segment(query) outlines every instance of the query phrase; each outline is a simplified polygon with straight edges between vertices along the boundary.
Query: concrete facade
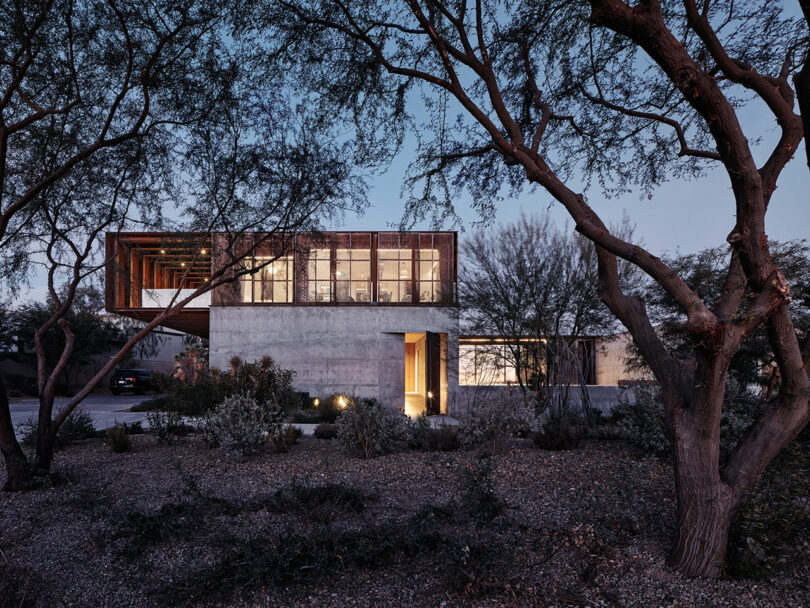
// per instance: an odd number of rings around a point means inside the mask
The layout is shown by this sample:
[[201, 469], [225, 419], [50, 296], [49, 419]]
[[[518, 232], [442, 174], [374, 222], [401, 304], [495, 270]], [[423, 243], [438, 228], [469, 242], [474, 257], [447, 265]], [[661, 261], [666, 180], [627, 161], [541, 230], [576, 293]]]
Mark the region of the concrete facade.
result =
[[255, 360], [269, 354], [280, 366], [296, 371], [295, 385], [298, 390], [309, 392], [312, 397], [322, 398], [338, 391], [360, 397], [373, 397], [398, 410], [403, 410], [405, 405], [405, 333], [433, 332], [444, 335], [443, 344], [442, 412], [451, 415], [457, 410], [458, 364], [458, 313], [456, 308], [441, 306], [211, 306], [210, 311], [210, 365], [226, 368], [234, 354], [246, 360]]

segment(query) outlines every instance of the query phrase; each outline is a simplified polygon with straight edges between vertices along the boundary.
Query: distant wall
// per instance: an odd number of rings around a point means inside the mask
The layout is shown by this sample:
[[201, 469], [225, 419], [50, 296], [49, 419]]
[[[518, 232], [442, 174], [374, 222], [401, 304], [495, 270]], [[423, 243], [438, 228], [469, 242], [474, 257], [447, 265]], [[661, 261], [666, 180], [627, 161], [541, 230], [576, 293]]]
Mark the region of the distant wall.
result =
[[[457, 404], [456, 410], [459, 415], [463, 415], [477, 402], [484, 403], [495, 400], [521, 397], [520, 388], [515, 386], [494, 385], [496, 386], [463, 386], [459, 387], [456, 394]], [[586, 387], [590, 403], [592, 408], [608, 416], [616, 404], [623, 390], [620, 386], [604, 386], [590, 385]], [[570, 404], [577, 406], [581, 405], [581, 392], [579, 386], [572, 386], [568, 388]]]
[[[298, 390], [309, 392], [312, 397], [324, 397], [337, 391], [364, 397], [373, 397], [394, 408], [403, 410], [405, 397], [405, 333], [422, 333], [428, 331], [447, 335], [447, 353], [456, 353], [458, 349], [458, 321], [456, 309], [448, 307], [416, 306], [332, 306], [213, 306], [210, 310], [210, 343], [209, 360], [211, 365], [224, 368], [232, 356], [237, 355], [246, 360], [254, 360], [269, 354], [280, 366], [296, 371], [295, 385]], [[449, 355], [446, 359], [444, 384], [448, 387], [447, 404], [451, 416], [457, 384], [457, 357]]]

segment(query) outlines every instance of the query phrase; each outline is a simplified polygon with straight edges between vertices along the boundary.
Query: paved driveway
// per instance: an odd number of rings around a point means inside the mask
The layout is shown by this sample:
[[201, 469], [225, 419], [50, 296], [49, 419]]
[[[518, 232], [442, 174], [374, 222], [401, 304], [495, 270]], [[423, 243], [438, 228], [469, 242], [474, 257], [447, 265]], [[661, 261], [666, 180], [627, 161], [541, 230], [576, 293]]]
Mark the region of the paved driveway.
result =
[[[129, 423], [146, 420], [146, 413], [127, 411], [134, 405], [151, 397], [147, 395], [134, 395], [126, 394], [115, 397], [108, 392], [99, 392], [88, 397], [76, 408], [87, 412], [91, 416], [97, 429], [103, 429], [111, 427], [117, 422], [125, 422]], [[15, 427], [26, 420], [37, 417], [38, 407], [38, 401], [34, 398], [12, 398], [10, 404], [10, 410], [13, 423]], [[53, 411], [58, 412], [70, 399], [63, 397], [56, 397]]]

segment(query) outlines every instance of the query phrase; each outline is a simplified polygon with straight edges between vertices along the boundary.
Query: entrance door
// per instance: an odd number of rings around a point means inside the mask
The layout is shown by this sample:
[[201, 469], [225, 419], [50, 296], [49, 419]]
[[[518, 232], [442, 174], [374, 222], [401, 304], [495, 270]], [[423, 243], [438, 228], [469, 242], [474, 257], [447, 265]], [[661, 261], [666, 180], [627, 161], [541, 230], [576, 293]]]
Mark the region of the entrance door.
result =
[[425, 373], [426, 383], [426, 410], [428, 415], [436, 415], [440, 414], [441, 396], [441, 339], [440, 334], [427, 331], [425, 335], [426, 341]]

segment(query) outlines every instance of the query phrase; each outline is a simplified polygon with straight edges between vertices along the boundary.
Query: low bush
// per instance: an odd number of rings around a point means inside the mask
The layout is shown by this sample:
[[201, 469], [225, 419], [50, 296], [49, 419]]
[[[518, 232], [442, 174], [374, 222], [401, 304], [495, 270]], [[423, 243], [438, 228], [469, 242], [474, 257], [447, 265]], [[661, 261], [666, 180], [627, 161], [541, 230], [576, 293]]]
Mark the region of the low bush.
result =
[[771, 464], [765, 471], [757, 487], [753, 489], [732, 526], [729, 539], [729, 570], [732, 575], [758, 579], [768, 579], [787, 570], [802, 571], [810, 564], [810, 487], [807, 480], [810, 475], [810, 440], [792, 442]]
[[421, 415], [411, 422], [411, 432], [409, 440], [409, 447], [416, 449], [430, 451], [452, 451], [460, 448], [460, 442], [458, 436], [458, 431], [455, 427], [449, 426], [442, 426], [435, 428], [431, 428], [427, 415]]
[[97, 437], [97, 432], [90, 414], [80, 409], [76, 409], [64, 420], [57, 433], [57, 444], [65, 444], [74, 441], [93, 438]]
[[281, 453], [287, 453], [291, 447], [296, 444], [302, 433], [298, 428], [292, 426], [288, 426], [284, 428], [277, 434], [272, 437], [272, 442], [277, 451]]
[[106, 440], [111, 449], [115, 453], [124, 453], [131, 450], [131, 442], [125, 426], [120, 424], [117, 424], [106, 430]]
[[[632, 383], [620, 396], [618, 404], [613, 410], [612, 419], [620, 429], [624, 438], [632, 444], [646, 452], [662, 457], [670, 456], [671, 442], [666, 426], [659, 387], [643, 382]], [[759, 401], [758, 397], [739, 383], [730, 379], [727, 383], [720, 426], [721, 439], [720, 446], [722, 464], [749, 428], [756, 420]]]
[[6, 561], [0, 558], [0, 608], [16, 608], [31, 607], [37, 604], [36, 598], [37, 584], [32, 576], [22, 569], [11, 565]]
[[289, 420], [294, 423], [307, 424], [315, 424], [321, 422], [322, 418], [318, 411], [313, 408], [309, 409], [301, 409], [294, 411]]
[[494, 486], [494, 463], [492, 458], [489, 454], [485, 454], [472, 465], [468, 465], [464, 472], [461, 485], [466, 488], [460, 500], [460, 506], [469, 517], [483, 523], [490, 522], [502, 512], [506, 505], [497, 495]]
[[316, 407], [316, 411], [319, 416], [321, 421], [329, 423], [335, 423], [337, 419], [344, 411], [348, 407], [354, 404], [354, 398], [342, 393], [335, 393], [330, 395], [320, 402]]
[[334, 439], [337, 435], [338, 427], [336, 424], [326, 423], [320, 423], [315, 427], [314, 432], [314, 437], [320, 439], [328, 439], [326, 440]]
[[[68, 416], [59, 428], [57, 432], [55, 446], [60, 447], [74, 441], [98, 437], [92, 418], [89, 414], [77, 408]], [[16, 432], [22, 444], [30, 447], [36, 445], [37, 437], [37, 420], [32, 417], [17, 425]]]
[[221, 447], [225, 451], [241, 457], [254, 452], [281, 433], [285, 415], [280, 405], [272, 400], [260, 403], [250, 395], [244, 394], [225, 398], [221, 404], [204, 420], [203, 433], [209, 444]]
[[641, 382], [632, 384], [620, 394], [617, 406], [613, 410], [612, 417], [618, 427], [627, 441], [644, 451], [659, 456], [669, 455], [671, 444], [665, 424], [662, 404], [660, 398], [660, 388]]
[[536, 446], [542, 449], [558, 451], [572, 449], [577, 445], [581, 435], [584, 421], [569, 407], [558, 407], [547, 410], [540, 416], [538, 422], [539, 430], [532, 433], [532, 438]]
[[337, 433], [336, 437], [342, 449], [365, 458], [394, 451], [399, 443], [407, 441], [409, 430], [408, 420], [403, 414], [388, 409], [374, 399], [360, 399], [349, 404], [337, 420]]
[[130, 407], [130, 411], [135, 412], [168, 411], [177, 411], [173, 397], [169, 396], [157, 396], [140, 402]]
[[237, 357], [232, 358], [227, 370], [203, 368], [192, 373], [184, 373], [179, 376], [161, 376], [159, 387], [169, 395], [148, 399], [133, 407], [130, 411], [154, 411], [175, 412], [184, 416], [203, 416], [212, 411], [228, 397], [247, 393], [259, 403], [263, 403], [270, 399], [279, 404], [285, 412], [290, 413], [301, 406], [301, 397], [293, 389], [294, 372], [283, 369], [276, 365], [272, 358], [266, 356], [255, 362], [245, 362]]
[[146, 420], [152, 434], [156, 436], [159, 441], [169, 443], [187, 435], [191, 432], [195, 430], [194, 427], [185, 422], [180, 414], [176, 412], [148, 412]]
[[507, 398], [502, 400], [478, 402], [472, 405], [467, 416], [463, 417], [458, 430], [459, 440], [464, 447], [480, 447], [488, 453], [493, 455], [502, 451], [508, 439], [513, 436], [527, 434], [536, 423], [536, 417], [533, 411], [519, 399], [511, 399]]

